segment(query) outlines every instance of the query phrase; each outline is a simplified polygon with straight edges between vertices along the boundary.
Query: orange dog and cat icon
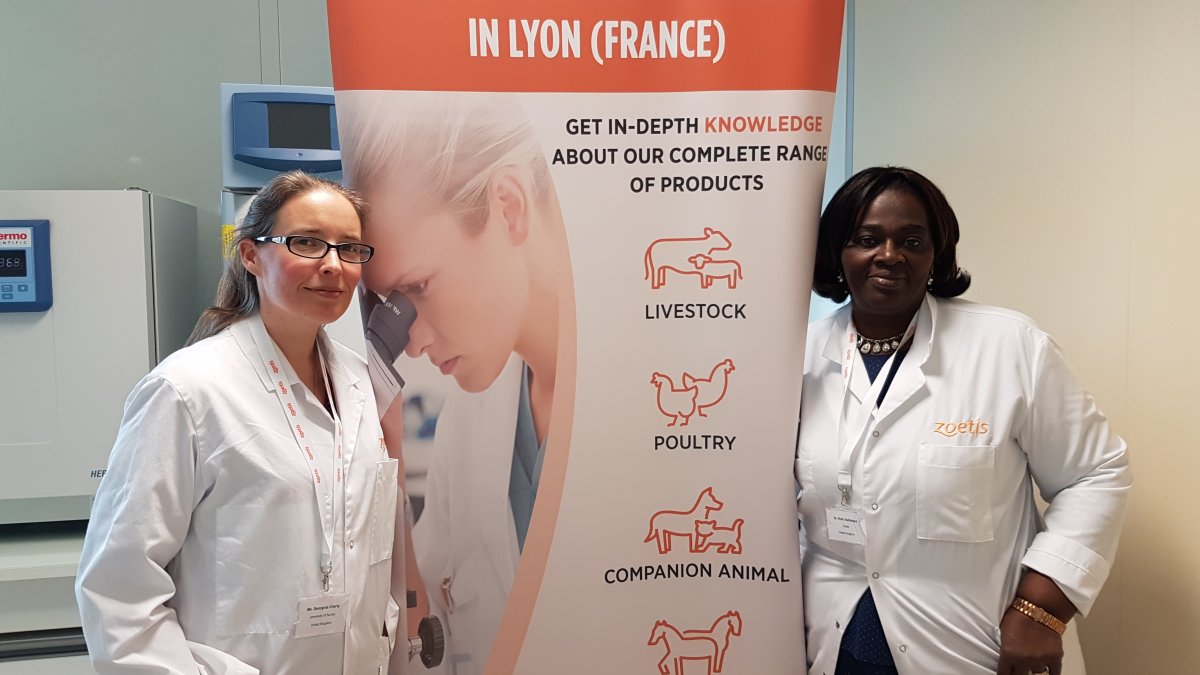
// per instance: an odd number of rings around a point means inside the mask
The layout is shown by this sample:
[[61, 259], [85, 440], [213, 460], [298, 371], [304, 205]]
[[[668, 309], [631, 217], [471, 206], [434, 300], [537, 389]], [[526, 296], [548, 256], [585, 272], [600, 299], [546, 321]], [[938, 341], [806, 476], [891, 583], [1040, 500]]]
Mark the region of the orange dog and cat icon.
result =
[[713, 513], [721, 510], [726, 504], [715, 496], [713, 487], [709, 486], [702, 490], [689, 510], [661, 510], [654, 513], [650, 519], [648, 532], [642, 543], [655, 542], [658, 552], [664, 555], [672, 551], [672, 537], [686, 538], [688, 553], [702, 553], [711, 552], [738, 555], [742, 553], [741, 537], [744, 520], [739, 518], [728, 527], [721, 527], [712, 517]]

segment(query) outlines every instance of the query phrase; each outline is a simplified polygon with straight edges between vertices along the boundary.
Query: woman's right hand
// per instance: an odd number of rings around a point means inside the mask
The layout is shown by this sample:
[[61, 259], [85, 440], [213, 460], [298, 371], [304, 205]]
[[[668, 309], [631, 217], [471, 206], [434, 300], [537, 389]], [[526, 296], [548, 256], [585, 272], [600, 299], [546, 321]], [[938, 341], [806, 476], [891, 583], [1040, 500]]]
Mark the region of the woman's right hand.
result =
[[1064, 651], [1062, 637], [1050, 629], [1013, 608], [1009, 608], [1005, 613], [1000, 624], [1001, 641], [997, 675], [1026, 675], [1030, 673], [1048, 673], [1052, 675], [1060, 675]]

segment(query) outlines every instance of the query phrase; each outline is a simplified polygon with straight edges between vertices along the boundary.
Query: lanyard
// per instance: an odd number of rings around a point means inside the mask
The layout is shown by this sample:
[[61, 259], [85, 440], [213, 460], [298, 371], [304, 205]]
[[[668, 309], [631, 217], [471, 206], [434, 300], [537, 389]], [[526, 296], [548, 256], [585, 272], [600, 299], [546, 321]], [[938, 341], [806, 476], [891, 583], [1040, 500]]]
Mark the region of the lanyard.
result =
[[848, 321], [842, 359], [842, 398], [838, 421], [838, 440], [842, 438], [844, 431], [846, 440], [841, 449], [837, 476], [842, 506], [849, 506], [852, 483], [852, 467], [863, 440], [867, 428], [877, 409], [875, 404], [885, 383], [891, 377], [883, 375], [896, 367], [896, 360], [899, 353], [914, 334], [920, 310], [919, 308], [908, 324], [901, 340], [901, 347], [892, 353], [864, 396], [853, 424], [847, 429], [843, 429], [846, 410], [850, 396], [850, 387], [856, 355], [858, 334], [852, 319]]
[[316, 462], [316, 457], [307, 438], [310, 428], [297, 399], [294, 388], [288, 387], [282, 375], [278, 353], [261, 320], [251, 320], [251, 331], [266, 370], [275, 380], [273, 388], [313, 482], [314, 494], [320, 518], [322, 533], [322, 547], [320, 562], [323, 590], [328, 592], [332, 570], [332, 557], [334, 530], [339, 515], [338, 506], [344, 516], [345, 502], [343, 432], [336, 405], [333, 405], [333, 390], [330, 383], [325, 357], [318, 341], [318, 355], [334, 422], [335, 468], [333, 477], [322, 476]]

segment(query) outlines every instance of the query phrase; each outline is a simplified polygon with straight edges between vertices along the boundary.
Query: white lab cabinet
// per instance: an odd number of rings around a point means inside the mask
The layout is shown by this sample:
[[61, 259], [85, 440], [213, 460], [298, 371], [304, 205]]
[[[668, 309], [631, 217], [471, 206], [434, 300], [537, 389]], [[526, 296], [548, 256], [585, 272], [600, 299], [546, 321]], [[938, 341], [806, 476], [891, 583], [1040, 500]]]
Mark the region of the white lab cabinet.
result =
[[41, 632], [78, 630], [79, 616], [72, 591], [82, 543], [83, 527], [114, 442], [126, 397], [136, 382], [166, 355], [184, 345], [201, 307], [196, 286], [196, 208], [139, 189], [94, 191], [0, 191], [0, 227], [7, 221], [48, 221], [52, 303], [46, 311], [11, 311], [0, 301], [0, 467], [0, 600], [0, 662], [8, 645]]

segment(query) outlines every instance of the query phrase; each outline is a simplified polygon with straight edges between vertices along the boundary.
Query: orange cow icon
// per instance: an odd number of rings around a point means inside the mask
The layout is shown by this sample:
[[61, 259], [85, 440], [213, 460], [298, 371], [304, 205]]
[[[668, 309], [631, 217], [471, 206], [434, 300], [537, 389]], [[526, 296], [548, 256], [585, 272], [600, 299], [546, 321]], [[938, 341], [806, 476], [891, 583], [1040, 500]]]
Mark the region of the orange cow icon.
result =
[[738, 281], [743, 278], [742, 266], [738, 261], [730, 259], [724, 260], [716, 260], [704, 254], [697, 254], [688, 258], [695, 268], [701, 271], [701, 287], [705, 289], [710, 288], [715, 279], [726, 279], [728, 289], [736, 289]]
[[701, 276], [703, 286], [703, 272], [689, 259], [698, 253], [709, 256], [716, 251], [728, 250], [732, 245], [729, 239], [721, 232], [706, 226], [703, 237], [681, 238], [666, 238], [653, 241], [644, 253], [644, 278], [651, 281], [651, 289], [659, 289], [665, 285], [667, 271], [673, 271], [679, 274]]
[[649, 531], [645, 538], [644, 543], [655, 541], [660, 554], [670, 553], [671, 548], [671, 536], [687, 537], [689, 552], [698, 552], [698, 537], [696, 531], [696, 522], [709, 520], [712, 512], [720, 510], [725, 504], [716, 498], [710, 485], [701, 492], [690, 509], [685, 511], [662, 510], [653, 514], [650, 519]]
[[711, 675], [722, 672], [726, 653], [729, 648], [732, 637], [740, 636], [742, 632], [742, 620], [739, 612], [729, 611], [717, 619], [709, 629], [680, 631], [667, 621], [661, 620], [655, 622], [647, 646], [663, 643], [667, 651], [657, 665], [659, 675], [684, 675], [684, 661], [706, 661], [706, 675]]

